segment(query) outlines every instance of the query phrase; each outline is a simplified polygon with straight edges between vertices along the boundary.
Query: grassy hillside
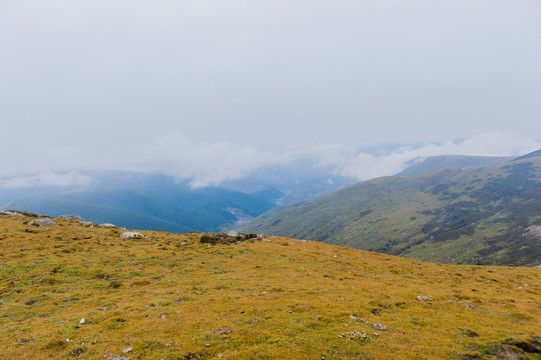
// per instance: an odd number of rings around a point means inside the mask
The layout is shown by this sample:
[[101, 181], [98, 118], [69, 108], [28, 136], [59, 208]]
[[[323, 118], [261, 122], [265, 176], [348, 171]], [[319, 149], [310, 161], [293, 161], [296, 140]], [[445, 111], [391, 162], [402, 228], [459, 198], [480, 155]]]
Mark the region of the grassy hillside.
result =
[[313, 242], [305, 242], [283, 238], [250, 241], [233, 245], [202, 244], [198, 232], [184, 235], [146, 231], [144, 238], [120, 239], [120, 229], [86, 225], [72, 221], [53, 219], [58, 225], [47, 228], [25, 225], [32, 217], [0, 216], [0, 359], [223, 359], [470, 359], [509, 358], [540, 359], [541, 345], [535, 335], [541, 334], [541, 269], [442, 265]]
[[321, 198], [269, 213], [239, 229], [246, 231], [315, 240], [436, 262], [502, 265], [540, 265], [541, 255], [541, 156], [524, 158], [505, 163], [475, 168], [453, 168], [411, 177], [388, 177], [371, 180], [348, 187]]

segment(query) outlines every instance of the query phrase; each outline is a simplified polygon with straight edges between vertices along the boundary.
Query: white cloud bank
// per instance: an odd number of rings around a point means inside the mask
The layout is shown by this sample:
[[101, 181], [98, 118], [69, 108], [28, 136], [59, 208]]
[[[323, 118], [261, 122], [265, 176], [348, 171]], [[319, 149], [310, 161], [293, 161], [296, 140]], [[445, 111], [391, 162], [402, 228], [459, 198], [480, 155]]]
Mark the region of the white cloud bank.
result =
[[[120, 147], [114, 153], [100, 152], [94, 149], [86, 151], [87, 157], [84, 149], [73, 149], [78, 155], [77, 162], [65, 161], [61, 151], [57, 156], [40, 157], [40, 169], [49, 169], [36, 175], [27, 175], [32, 167], [25, 169], [26, 175], [4, 175], [5, 179], [0, 181], [0, 187], [4, 189], [45, 186], [71, 187], [86, 186], [92, 184], [92, 179], [83, 173], [89, 170], [120, 170], [168, 174], [178, 179], [188, 179], [192, 187], [218, 186], [224, 181], [238, 179], [264, 166], [286, 164], [305, 159], [313, 160], [319, 166], [334, 169], [335, 174], [353, 178], [360, 181], [382, 176], [394, 175], [407, 167], [407, 163], [414, 159], [440, 155], [509, 156], [518, 156], [541, 148], [541, 141], [522, 137], [497, 133], [486, 133], [465, 139], [398, 147], [394, 146], [392, 151], [374, 153], [364, 150], [359, 145], [334, 143], [288, 148], [264, 149], [259, 147], [257, 141], [249, 142], [213, 141], [194, 141], [179, 133], [173, 133], [151, 143]], [[50, 150], [48, 154], [54, 154], [55, 150]]]
[[162, 172], [183, 179], [190, 179], [192, 187], [201, 187], [218, 185], [223, 181], [236, 179], [259, 167], [277, 162], [273, 153], [260, 150], [254, 145], [225, 142], [196, 142], [178, 133], [163, 137], [156, 143], [134, 148], [135, 161], [131, 164], [132, 168], [152, 172]]
[[[423, 158], [440, 155], [500, 156], [518, 156], [541, 148], [541, 141], [527, 138], [496, 133], [487, 133], [475, 136], [471, 138], [458, 141], [446, 141], [439, 144], [428, 144], [416, 147], [404, 147], [385, 155], [377, 156], [365, 153], [360, 153], [352, 157], [339, 159], [335, 158], [335, 165], [339, 174], [346, 176], [351, 176], [361, 181], [381, 176], [393, 175], [405, 169], [408, 162], [417, 158]], [[331, 163], [333, 159], [326, 160]]]
[[215, 186], [227, 180], [238, 179], [263, 166], [285, 164], [304, 159], [313, 159], [320, 166], [335, 168], [335, 172], [340, 175], [354, 178], [361, 181], [381, 176], [394, 175], [407, 167], [407, 163], [413, 159], [439, 155], [518, 156], [541, 148], [541, 141], [498, 133], [485, 133], [466, 139], [414, 146], [404, 146], [390, 152], [379, 155], [364, 152], [352, 144], [325, 144], [273, 150], [259, 148], [257, 142], [245, 144], [234, 143], [225, 141], [216, 143], [210, 142], [196, 142], [180, 134], [171, 134], [152, 144], [134, 148], [134, 162], [130, 164], [131, 168], [142, 171], [161, 172], [182, 179], [189, 179], [193, 187]]
[[47, 172], [35, 175], [14, 177], [2, 180], [0, 178], [0, 188], [9, 189], [40, 187], [83, 187], [91, 185], [93, 182], [92, 178], [88, 176], [79, 174], [73, 171], [71, 172], [63, 173]]

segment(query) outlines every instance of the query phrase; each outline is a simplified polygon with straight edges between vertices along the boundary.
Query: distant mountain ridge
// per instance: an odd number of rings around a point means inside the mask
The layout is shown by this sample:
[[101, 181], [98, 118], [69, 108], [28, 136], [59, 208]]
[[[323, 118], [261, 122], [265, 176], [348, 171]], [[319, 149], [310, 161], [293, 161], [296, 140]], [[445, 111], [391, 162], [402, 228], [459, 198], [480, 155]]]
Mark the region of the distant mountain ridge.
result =
[[395, 175], [398, 176], [411, 176], [418, 175], [446, 168], [452, 168], [475, 167], [501, 163], [512, 160], [513, 157], [480, 156], [451, 155], [440, 155], [424, 158], [419, 158], [411, 160], [407, 165], [409, 165], [406, 169]]
[[478, 167], [464, 168], [456, 167], [419, 175], [386, 177], [374, 179], [344, 188], [321, 198], [267, 213], [246, 226], [239, 226], [239, 230], [314, 240], [437, 262], [506, 265], [539, 265], [541, 261], [541, 238], [537, 230], [541, 228], [541, 157], [537, 151], [526, 155], [500, 163]]
[[191, 231], [218, 231], [250, 220], [273, 208], [317, 197], [352, 183], [354, 179], [332, 174], [331, 169], [320, 167], [308, 161], [299, 161], [286, 166], [265, 168], [239, 179], [227, 181], [217, 187], [191, 188], [188, 180], [179, 181], [168, 175], [125, 172], [102, 172], [85, 174], [95, 182], [85, 188], [40, 188], [0, 189], [0, 205], [4, 204], [1, 208], [6, 208], [56, 216], [64, 214], [74, 214], [82, 216], [84, 220], [96, 223], [111, 223], [122, 227], [183, 233]]

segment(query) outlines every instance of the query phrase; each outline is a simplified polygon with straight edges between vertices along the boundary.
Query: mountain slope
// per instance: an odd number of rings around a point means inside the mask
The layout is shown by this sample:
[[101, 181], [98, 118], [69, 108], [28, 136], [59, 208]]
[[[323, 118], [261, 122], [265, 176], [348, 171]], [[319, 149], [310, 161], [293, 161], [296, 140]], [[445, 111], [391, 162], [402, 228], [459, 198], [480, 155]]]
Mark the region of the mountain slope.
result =
[[305, 242], [284, 238], [248, 241], [231, 245], [201, 243], [201, 235], [194, 233], [183, 235], [143, 230], [145, 237], [122, 239], [120, 229], [96, 226], [60, 219], [53, 219], [57, 224], [44, 228], [26, 225], [32, 217], [0, 215], [0, 357], [8, 359], [179, 359], [435, 359], [538, 359], [541, 346], [535, 336], [541, 332], [541, 309], [539, 305], [541, 269], [444, 265], [424, 262], [314, 242]]
[[241, 227], [241, 230], [316, 240], [353, 247], [437, 262], [514, 265], [539, 265], [541, 256], [541, 240], [537, 229], [541, 229], [541, 157], [529, 157], [491, 166], [464, 169], [456, 168], [442, 170], [427, 174], [408, 177], [388, 177], [371, 180], [348, 187], [313, 201], [303, 203], [264, 215], [252, 223]]

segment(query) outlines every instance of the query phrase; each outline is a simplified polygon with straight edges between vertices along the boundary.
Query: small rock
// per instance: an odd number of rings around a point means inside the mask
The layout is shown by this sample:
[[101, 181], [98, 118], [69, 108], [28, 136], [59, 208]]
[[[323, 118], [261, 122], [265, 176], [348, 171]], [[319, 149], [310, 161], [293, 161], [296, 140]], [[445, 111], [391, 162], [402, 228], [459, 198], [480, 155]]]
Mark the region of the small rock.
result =
[[78, 215], [61, 215], [57, 218], [62, 219], [77, 221], [83, 221], [83, 219]]
[[235, 237], [239, 235], [238, 233], [234, 231], [231, 231], [226, 234], [231, 237]]
[[101, 307], [97, 310], [105, 311], [109, 309], [110, 308], [103, 306], [105, 307]]
[[131, 347], [129, 347], [122, 350], [123, 353], [128, 353], [132, 351], [134, 349]]
[[232, 330], [227, 328], [223, 328], [221, 329], [217, 329], [214, 333], [218, 335], [226, 334], [230, 334], [232, 331]]
[[27, 225], [32, 225], [36, 224], [41, 227], [48, 226], [53, 226], [57, 224], [51, 219], [49, 218], [44, 218], [42, 219], [35, 219], [27, 223]]
[[261, 241], [270, 242], [272, 241], [269, 239], [264, 238], [262, 239], [261, 240]]
[[181, 245], [182, 246], [184, 246], [188, 244], [186, 242], [182, 242]]
[[416, 297], [418, 301], [433, 301], [432, 299], [426, 296], [418, 296]]
[[112, 360], [130, 360], [130, 357], [122, 356], [111, 354], [107, 354], [103, 356], [105, 357], [104, 358]]
[[387, 330], [387, 327], [385, 325], [377, 323], [375, 323], [374, 325], [373, 323], [373, 328], [377, 330], [383, 331]]
[[84, 324], [86, 321], [83, 317], [79, 322], [79, 324]]
[[144, 237], [146, 236], [138, 232], [125, 232], [120, 235], [121, 238], [129, 238], [140, 237]]
[[207, 343], [205, 345], [206, 347], [210, 347], [212, 345]]
[[104, 224], [100, 224], [100, 226], [107, 227], [114, 227], [116, 228], [117, 226], [113, 224], [109, 223], [102, 223]]

